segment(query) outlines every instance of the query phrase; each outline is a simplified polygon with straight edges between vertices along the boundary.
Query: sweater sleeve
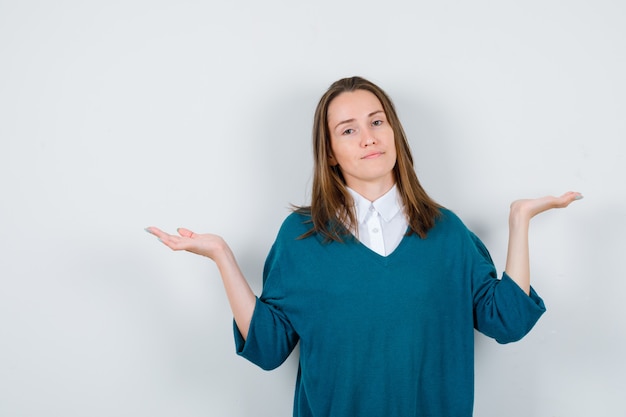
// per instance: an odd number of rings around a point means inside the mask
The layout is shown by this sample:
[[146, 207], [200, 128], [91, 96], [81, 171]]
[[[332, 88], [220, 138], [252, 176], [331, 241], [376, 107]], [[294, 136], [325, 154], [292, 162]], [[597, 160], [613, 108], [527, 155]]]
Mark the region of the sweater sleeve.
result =
[[503, 344], [518, 341], [528, 333], [546, 310], [543, 301], [531, 286], [529, 296], [504, 272], [501, 279], [497, 279], [494, 265], [488, 251], [482, 242], [472, 233], [472, 237], [477, 253], [477, 257], [473, 270], [474, 325], [477, 330]]
[[263, 286], [263, 292], [260, 298], [257, 298], [247, 337], [245, 341], [234, 322], [233, 323], [236, 349], [237, 354], [247, 359], [265, 370], [271, 370], [276, 368], [284, 362], [297, 344], [299, 337], [282, 308], [282, 301], [284, 297], [284, 289], [281, 284], [279, 263], [277, 259], [277, 245], [275, 244], [267, 258], [264, 271]]
[[271, 306], [257, 298], [256, 304], [247, 339], [244, 340], [235, 323], [233, 323], [236, 348], [237, 354], [247, 359], [265, 370], [271, 370], [276, 368], [282, 364], [287, 358], [299, 340], [298, 336], [293, 330], [291, 326], [284, 316], [278, 312]]

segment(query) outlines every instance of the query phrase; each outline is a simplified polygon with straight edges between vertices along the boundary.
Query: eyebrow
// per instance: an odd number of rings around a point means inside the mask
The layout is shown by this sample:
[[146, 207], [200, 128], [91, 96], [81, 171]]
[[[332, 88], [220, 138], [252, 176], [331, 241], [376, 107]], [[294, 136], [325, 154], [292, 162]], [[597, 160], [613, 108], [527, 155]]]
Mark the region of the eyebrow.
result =
[[[351, 119], [348, 119], [340, 122], [336, 124], [335, 129], [341, 125], [343, 124], [350, 123], [356, 121], [355, 117]], [[384, 113], [384, 111], [382, 110], [377, 110], [367, 115], [367, 117], [371, 117], [379, 113]]]

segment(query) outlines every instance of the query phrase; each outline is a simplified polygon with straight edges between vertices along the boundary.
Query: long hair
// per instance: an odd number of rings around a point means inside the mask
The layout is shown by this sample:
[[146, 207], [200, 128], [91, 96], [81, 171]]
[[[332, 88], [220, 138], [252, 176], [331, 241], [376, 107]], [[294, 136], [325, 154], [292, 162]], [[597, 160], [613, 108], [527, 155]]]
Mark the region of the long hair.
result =
[[380, 102], [393, 130], [397, 159], [393, 169], [398, 191], [401, 197], [409, 226], [409, 234], [416, 233], [422, 238], [426, 237], [427, 233], [434, 225], [441, 206], [429, 197], [419, 182], [413, 166], [413, 157], [404, 131], [391, 100], [383, 90], [371, 82], [360, 77], [352, 77], [339, 80], [333, 83], [321, 98], [315, 111], [313, 129], [314, 173], [310, 206], [297, 207], [296, 211], [311, 215], [312, 229], [301, 237], [306, 237], [316, 233], [322, 236], [325, 240], [341, 242], [348, 234], [348, 230], [358, 230], [353, 200], [346, 188], [345, 180], [338, 165], [330, 165], [329, 160], [331, 153], [330, 132], [328, 124], [328, 108], [333, 99], [342, 93], [364, 90], [374, 94]]

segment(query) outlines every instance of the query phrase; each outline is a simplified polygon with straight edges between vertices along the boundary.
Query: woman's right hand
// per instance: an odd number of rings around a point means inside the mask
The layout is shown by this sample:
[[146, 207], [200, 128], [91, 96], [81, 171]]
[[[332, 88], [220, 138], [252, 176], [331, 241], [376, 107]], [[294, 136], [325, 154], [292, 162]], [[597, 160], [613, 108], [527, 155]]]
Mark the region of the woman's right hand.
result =
[[159, 238], [160, 241], [174, 251], [184, 250], [189, 252], [207, 257], [215, 261], [221, 255], [228, 251], [228, 247], [225, 241], [219, 236], [211, 234], [198, 234], [184, 228], [177, 229], [178, 235], [169, 234], [155, 227], [149, 227], [144, 229], [149, 233]]
[[246, 340], [256, 303], [256, 298], [240, 269], [232, 252], [224, 240], [219, 236], [211, 234], [197, 234], [185, 228], [177, 229], [179, 235], [171, 235], [155, 227], [149, 227], [144, 230], [160, 239], [160, 241], [174, 251], [183, 250], [210, 258], [215, 262], [220, 272], [228, 299], [237, 325], [243, 338]]

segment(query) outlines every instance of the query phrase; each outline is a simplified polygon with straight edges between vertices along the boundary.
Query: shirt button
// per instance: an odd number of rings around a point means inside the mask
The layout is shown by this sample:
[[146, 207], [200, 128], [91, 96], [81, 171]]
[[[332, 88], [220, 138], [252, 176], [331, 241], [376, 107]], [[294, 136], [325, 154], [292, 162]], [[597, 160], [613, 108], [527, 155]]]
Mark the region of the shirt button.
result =
[[369, 209], [372, 213], [373, 212], [375, 211], [375, 207], [374, 206], [370, 206]]
[[379, 231], [379, 229], [377, 228], [375, 228], [373, 229], [372, 230], [373, 233], [378, 233]]

